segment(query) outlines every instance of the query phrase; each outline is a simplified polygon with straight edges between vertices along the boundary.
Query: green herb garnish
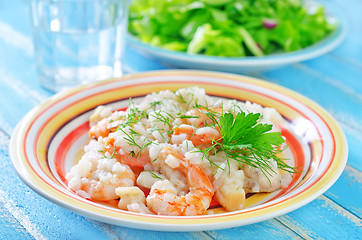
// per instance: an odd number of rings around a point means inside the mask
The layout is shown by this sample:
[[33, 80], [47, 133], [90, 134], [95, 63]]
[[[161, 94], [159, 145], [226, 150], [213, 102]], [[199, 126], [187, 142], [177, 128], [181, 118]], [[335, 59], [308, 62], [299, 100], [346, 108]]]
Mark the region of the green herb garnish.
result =
[[158, 100], [157, 101], [153, 101], [150, 103], [150, 107], [155, 111], [157, 106], [161, 106], [163, 104], [162, 101]]
[[144, 172], [149, 172], [153, 178], [154, 178], [162, 180], [164, 178], [159, 177], [156, 173], [153, 172], [148, 170], [144, 170]]
[[177, 118], [186, 119], [190, 119], [199, 118], [199, 116], [191, 116], [182, 114], [176, 117], [179, 117]]
[[153, 143], [151, 140], [147, 139], [144, 140], [142, 145], [140, 145], [138, 144], [135, 138], [135, 136], [139, 135], [140, 134], [131, 129], [130, 133], [127, 133], [123, 128], [119, 128], [119, 130], [123, 132], [126, 136], [124, 138], [128, 143], [129, 146], [134, 146], [138, 148], [140, 150], [136, 153], [133, 151], [130, 152], [130, 155], [132, 155], [132, 157], [138, 158], [141, 154], [142, 151], [148, 146]]
[[[159, 111], [154, 111], [150, 116], [154, 117], [154, 118], [163, 123], [164, 123], [165, 127], [166, 125], [170, 128], [172, 128], [172, 124], [171, 120], [173, 121], [175, 118], [169, 113], [164, 111], [158, 110]], [[162, 114], [163, 112], [164, 114], [164, 115]]]
[[[270, 171], [274, 172], [270, 165], [270, 160], [273, 159], [277, 164], [278, 168], [291, 173], [295, 173], [295, 169], [286, 164], [283, 159], [277, 155], [284, 150], [279, 148], [284, 141], [280, 132], [269, 132], [272, 128], [272, 124], [267, 124], [257, 123], [260, 118], [260, 113], [250, 113], [246, 115], [244, 112], [240, 112], [235, 116], [231, 113], [226, 113], [219, 117], [219, 121], [217, 121], [217, 126], [219, 127], [222, 137], [221, 141], [213, 141], [216, 143], [204, 150], [200, 150], [205, 158], [209, 160], [209, 152], [216, 153], [222, 151], [225, 153], [228, 165], [230, 159], [246, 164], [259, 169], [267, 176], [272, 174]], [[214, 122], [216, 118], [211, 111], [208, 115], [213, 116]]]

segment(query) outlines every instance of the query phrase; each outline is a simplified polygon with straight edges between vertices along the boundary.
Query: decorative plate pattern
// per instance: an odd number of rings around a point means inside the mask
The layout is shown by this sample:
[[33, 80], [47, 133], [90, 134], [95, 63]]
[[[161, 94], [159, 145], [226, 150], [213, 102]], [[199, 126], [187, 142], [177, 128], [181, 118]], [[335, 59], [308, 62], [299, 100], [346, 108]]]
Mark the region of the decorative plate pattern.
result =
[[[189, 231], [212, 230], [240, 226], [266, 220], [292, 211], [308, 203], [323, 193], [335, 182], [342, 172], [346, 163], [348, 152], [346, 138], [336, 121], [323, 109], [312, 101], [292, 91], [274, 84], [243, 76], [213, 72], [184, 70], [186, 71], [159, 71], [128, 75], [120, 79], [114, 79], [81, 86], [58, 94], [33, 109], [19, 122], [11, 138], [10, 151], [13, 164], [17, 172], [24, 182], [41, 195], [58, 204], [84, 216], [109, 223], [135, 228], [166, 231]], [[195, 85], [205, 89], [207, 93], [213, 96], [255, 102], [263, 106], [276, 108], [287, 121], [280, 127], [288, 145], [286, 157], [292, 160], [301, 172], [294, 174], [292, 183], [285, 189], [271, 193], [255, 194], [247, 198], [247, 207], [241, 211], [227, 212], [217, 206], [211, 207], [206, 214], [201, 216], [177, 217], [138, 214], [121, 210], [112, 206], [82, 198], [67, 188], [65, 174], [81, 156], [82, 148], [88, 140], [88, 119], [94, 108], [99, 105], [110, 105], [114, 110], [126, 108], [129, 96], [136, 100], [152, 92], [168, 89], [172, 90]]]

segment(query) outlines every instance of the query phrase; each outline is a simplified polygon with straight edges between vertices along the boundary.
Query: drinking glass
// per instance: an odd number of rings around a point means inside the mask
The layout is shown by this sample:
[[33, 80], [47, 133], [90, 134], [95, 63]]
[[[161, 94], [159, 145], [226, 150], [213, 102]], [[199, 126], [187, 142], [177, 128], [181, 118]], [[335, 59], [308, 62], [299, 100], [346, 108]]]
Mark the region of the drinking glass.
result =
[[43, 87], [53, 91], [58, 91], [81, 84], [100, 80], [108, 78], [121, 76], [123, 71], [122, 64], [124, 52], [125, 39], [125, 35], [127, 31], [128, 13], [128, 5], [127, 0], [30, 0], [31, 7], [34, 43], [38, 72], [40, 83]]

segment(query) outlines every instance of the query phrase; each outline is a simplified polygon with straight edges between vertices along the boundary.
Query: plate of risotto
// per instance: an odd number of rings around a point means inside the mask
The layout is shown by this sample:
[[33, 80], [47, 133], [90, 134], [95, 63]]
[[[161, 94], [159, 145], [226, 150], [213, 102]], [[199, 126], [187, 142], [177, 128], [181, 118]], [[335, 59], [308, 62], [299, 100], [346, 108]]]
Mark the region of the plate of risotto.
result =
[[205, 71], [179, 70], [168, 70], [135, 74], [81, 86], [55, 95], [29, 112], [18, 124], [11, 138], [10, 151], [12, 162], [18, 174], [27, 185], [44, 197], [83, 216], [108, 223], [134, 228], [165, 231], [190, 231], [213, 230], [240, 226], [270, 219], [294, 210], [308, 203], [323, 193], [335, 182], [342, 172], [346, 163], [348, 152], [345, 136], [337, 122], [319, 105], [295, 92], [274, 84], [245, 76]]

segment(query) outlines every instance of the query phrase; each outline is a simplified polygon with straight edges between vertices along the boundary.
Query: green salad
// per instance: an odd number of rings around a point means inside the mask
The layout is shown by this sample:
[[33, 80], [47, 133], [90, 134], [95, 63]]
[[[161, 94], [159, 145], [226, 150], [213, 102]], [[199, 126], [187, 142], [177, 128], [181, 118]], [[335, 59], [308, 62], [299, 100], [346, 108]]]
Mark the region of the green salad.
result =
[[335, 29], [336, 25], [328, 22], [322, 6], [306, 8], [301, 0], [167, 0], [133, 0], [130, 5], [129, 24], [129, 32], [134, 36], [142, 41], [165, 49], [186, 52], [190, 54], [200, 54], [216, 56], [236, 57], [249, 56], [262, 56], [271, 54], [295, 51], [309, 46], [323, 39]]

